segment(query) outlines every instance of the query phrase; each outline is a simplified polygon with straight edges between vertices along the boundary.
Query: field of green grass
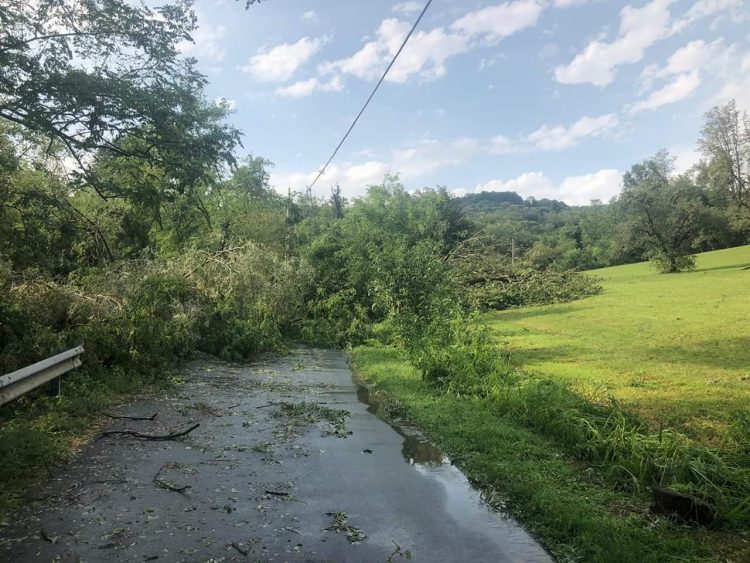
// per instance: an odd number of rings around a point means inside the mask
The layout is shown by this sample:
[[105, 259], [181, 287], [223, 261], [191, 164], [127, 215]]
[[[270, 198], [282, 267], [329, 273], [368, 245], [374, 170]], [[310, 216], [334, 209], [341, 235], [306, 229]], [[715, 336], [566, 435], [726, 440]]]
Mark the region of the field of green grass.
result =
[[611, 395], [622, 402], [624, 409], [638, 414], [655, 428], [671, 425], [708, 444], [719, 445], [736, 410], [750, 408], [750, 268], [750, 245], [698, 255], [696, 271], [677, 274], [659, 274], [647, 263], [619, 266], [590, 272], [602, 279], [603, 294], [575, 302], [491, 313], [487, 320], [511, 352], [513, 362], [530, 375], [570, 382], [577, 391], [597, 401]]

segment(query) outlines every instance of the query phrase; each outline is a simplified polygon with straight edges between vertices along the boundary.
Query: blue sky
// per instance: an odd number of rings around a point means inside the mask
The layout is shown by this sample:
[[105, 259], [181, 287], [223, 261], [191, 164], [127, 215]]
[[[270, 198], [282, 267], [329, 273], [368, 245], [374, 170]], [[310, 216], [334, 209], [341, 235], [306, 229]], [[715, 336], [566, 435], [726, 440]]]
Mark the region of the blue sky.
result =
[[[695, 145], [705, 110], [732, 97], [743, 107], [750, 107], [750, 6], [743, 0], [634, 0], [629, 3], [606, 0], [550, 0], [476, 1], [436, 0], [355, 130], [315, 189], [320, 194], [328, 193], [330, 185], [338, 181], [347, 197], [359, 195], [389, 172], [398, 172], [408, 189], [441, 185], [457, 193], [490, 190], [514, 190], [524, 196], [551, 197], [581, 205], [593, 198], [607, 200], [619, 191], [620, 175], [631, 166], [665, 147], [676, 156], [681, 170], [696, 162]], [[272, 183], [280, 191], [305, 189], [338, 142], [422, 8], [422, 1], [350, 0], [265, 0], [244, 11], [244, 0], [199, 0], [195, 6], [200, 27], [192, 43], [183, 45], [184, 54], [195, 57], [209, 79], [208, 96], [225, 100], [233, 108], [232, 121], [244, 132], [245, 151], [273, 160]]]

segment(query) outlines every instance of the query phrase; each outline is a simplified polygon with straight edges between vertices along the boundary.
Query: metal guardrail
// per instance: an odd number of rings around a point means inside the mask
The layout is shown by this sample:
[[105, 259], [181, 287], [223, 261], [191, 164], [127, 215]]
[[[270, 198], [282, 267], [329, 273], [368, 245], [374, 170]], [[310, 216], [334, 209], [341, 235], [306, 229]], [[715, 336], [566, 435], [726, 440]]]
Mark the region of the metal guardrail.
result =
[[77, 347], [0, 377], [0, 405], [7, 403], [38, 387], [58, 378], [58, 394], [59, 392], [59, 376], [81, 365], [80, 355], [85, 351], [82, 345]]

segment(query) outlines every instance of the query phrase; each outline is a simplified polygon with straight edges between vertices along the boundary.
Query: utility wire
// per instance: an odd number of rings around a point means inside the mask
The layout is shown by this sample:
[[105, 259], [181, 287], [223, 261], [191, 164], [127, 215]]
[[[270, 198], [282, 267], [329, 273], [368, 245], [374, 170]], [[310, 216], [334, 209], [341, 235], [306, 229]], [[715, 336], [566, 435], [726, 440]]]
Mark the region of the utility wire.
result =
[[348, 137], [373, 98], [378, 89], [384, 80], [404, 48], [423, 17], [433, 0], [428, 0], [406, 37], [383, 74], [375, 86], [372, 92], [359, 112], [324, 166], [319, 170], [317, 175], [311, 184], [307, 187], [308, 193], [318, 180], [325, 172], [328, 166], [332, 161], [345, 141]]

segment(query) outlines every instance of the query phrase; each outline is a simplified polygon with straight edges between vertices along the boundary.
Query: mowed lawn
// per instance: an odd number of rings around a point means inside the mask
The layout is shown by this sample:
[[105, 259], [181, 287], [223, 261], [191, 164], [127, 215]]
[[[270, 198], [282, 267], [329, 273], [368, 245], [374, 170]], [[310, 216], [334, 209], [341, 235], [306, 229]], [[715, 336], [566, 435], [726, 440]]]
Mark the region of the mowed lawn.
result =
[[659, 274], [647, 263], [614, 267], [590, 272], [603, 280], [604, 291], [601, 295], [570, 303], [497, 312], [489, 315], [487, 319], [511, 352], [514, 362], [533, 377], [549, 377], [570, 382], [579, 391], [598, 400], [612, 396], [621, 401], [629, 411], [638, 413], [656, 429], [661, 425], [676, 426], [694, 437], [712, 445], [719, 445], [736, 410], [750, 410], [750, 268], [750, 245], [698, 255], [696, 271], [677, 274]]

